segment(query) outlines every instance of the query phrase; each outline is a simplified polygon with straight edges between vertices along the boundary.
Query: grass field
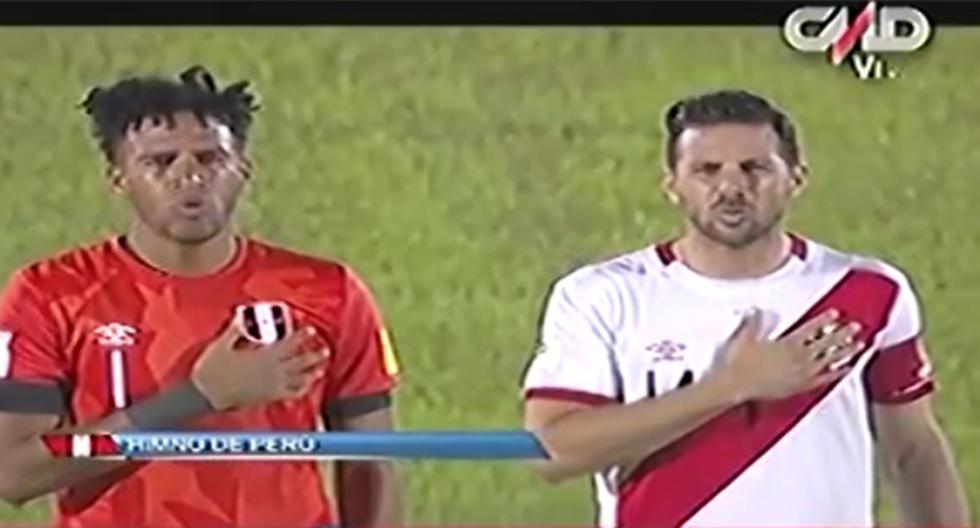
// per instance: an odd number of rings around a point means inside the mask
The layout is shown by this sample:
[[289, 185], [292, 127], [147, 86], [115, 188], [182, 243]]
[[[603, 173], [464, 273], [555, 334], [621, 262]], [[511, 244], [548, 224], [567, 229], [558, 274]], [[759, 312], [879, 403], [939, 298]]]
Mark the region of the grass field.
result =
[[[337, 257], [353, 264], [374, 288], [389, 320], [406, 374], [398, 410], [403, 428], [510, 428], [519, 424], [518, 380], [533, 345], [539, 306], [551, 280], [579, 263], [644, 245], [675, 231], [677, 219], [658, 194], [662, 109], [677, 96], [724, 86], [744, 86], [771, 95], [798, 119], [813, 175], [811, 187], [790, 220], [794, 229], [841, 248], [881, 256], [904, 268], [916, 283], [925, 307], [927, 330], [942, 387], [937, 407], [957, 453], [974, 509], [980, 508], [980, 351], [980, 283], [979, 150], [977, 79], [978, 30], [940, 28], [926, 50], [889, 60], [903, 72], [897, 80], [868, 84], [784, 45], [777, 29], [349, 29], [99, 30], [5, 28], [0, 38], [0, 178], [0, 271], [6, 273], [24, 262], [102, 236], [125, 225], [125, 210], [106, 193], [101, 163], [76, 104], [88, 87], [127, 72], [157, 70], [170, 73], [196, 62], [210, 66], [226, 81], [253, 79], [265, 103], [252, 140], [259, 175], [242, 209], [242, 223], [253, 233], [308, 252]], [[593, 515], [587, 481], [550, 488], [532, 481], [524, 469], [513, 463], [406, 463], [412, 521], [418, 524], [589, 524]], [[43, 521], [49, 506], [40, 501], [19, 511], [0, 506], [2, 522]], [[886, 501], [882, 520], [896, 518]]]

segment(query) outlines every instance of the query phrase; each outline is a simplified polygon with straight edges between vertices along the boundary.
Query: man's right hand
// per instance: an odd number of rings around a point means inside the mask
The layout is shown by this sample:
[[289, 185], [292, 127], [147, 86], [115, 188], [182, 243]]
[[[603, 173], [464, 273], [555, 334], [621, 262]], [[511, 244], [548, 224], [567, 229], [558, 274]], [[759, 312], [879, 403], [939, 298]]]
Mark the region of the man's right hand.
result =
[[860, 330], [858, 323], [841, 324], [836, 310], [829, 310], [815, 317], [784, 337], [774, 340], [761, 336], [761, 312], [755, 309], [742, 321], [729, 342], [724, 362], [719, 373], [726, 378], [735, 392], [735, 398], [738, 403], [751, 400], [780, 399], [825, 385], [844, 377], [850, 370], [849, 360], [862, 350], [866, 344], [853, 339]]
[[242, 335], [233, 321], [203, 352], [192, 369], [191, 380], [217, 411], [301, 396], [324, 372], [329, 350], [321, 349], [314, 352], [303, 352], [303, 347], [316, 333], [312, 327], [300, 328], [276, 343], [257, 347], [241, 347]]

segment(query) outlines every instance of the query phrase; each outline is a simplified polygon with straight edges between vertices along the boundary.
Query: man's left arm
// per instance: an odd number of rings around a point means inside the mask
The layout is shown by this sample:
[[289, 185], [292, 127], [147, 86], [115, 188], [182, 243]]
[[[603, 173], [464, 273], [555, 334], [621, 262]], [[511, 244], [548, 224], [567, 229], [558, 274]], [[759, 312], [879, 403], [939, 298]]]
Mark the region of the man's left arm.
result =
[[965, 492], [957, 472], [951, 450], [932, 410], [932, 396], [925, 396], [908, 403], [894, 404], [874, 404], [873, 411], [876, 433], [882, 461], [898, 502], [905, 524], [916, 526], [945, 527], [965, 527], [971, 525]]
[[[393, 408], [393, 393], [399, 377], [399, 366], [380, 312], [368, 288], [352, 270], [347, 270], [343, 304], [340, 312], [338, 335], [333, 347], [327, 373], [326, 398], [323, 409], [324, 424], [331, 431], [390, 431], [396, 429]], [[334, 491], [341, 524], [344, 528], [397, 527], [404, 525], [404, 514], [402, 482], [394, 462], [373, 460], [345, 460], [335, 464], [333, 469]]]
[[[334, 465], [334, 490], [343, 528], [377, 527], [403, 527], [403, 503], [401, 479], [393, 462], [389, 461], [340, 461]], [[388, 431], [394, 429], [394, 420], [390, 405], [362, 414], [351, 415], [337, 414], [330, 417], [329, 428], [336, 431]], [[369, 400], [375, 396], [366, 396], [361, 404], [372, 404]], [[350, 399], [347, 404], [358, 403], [358, 399]]]
[[904, 521], [911, 525], [938, 527], [968, 526], [970, 520], [964, 491], [956, 470], [951, 451], [932, 410], [932, 395], [935, 389], [934, 371], [924, 341], [924, 331], [919, 298], [908, 277], [898, 269], [886, 266], [885, 273], [897, 284], [897, 292], [888, 323], [880, 336], [880, 345], [864, 372], [864, 383], [872, 408], [873, 427], [879, 454], [896, 495]]

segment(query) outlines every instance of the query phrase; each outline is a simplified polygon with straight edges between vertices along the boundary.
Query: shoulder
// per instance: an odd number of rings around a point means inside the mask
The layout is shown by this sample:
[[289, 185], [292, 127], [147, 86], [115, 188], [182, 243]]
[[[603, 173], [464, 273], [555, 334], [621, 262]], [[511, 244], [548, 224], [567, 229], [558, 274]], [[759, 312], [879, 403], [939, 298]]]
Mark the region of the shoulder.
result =
[[336, 258], [314, 255], [256, 239], [248, 239], [256, 255], [257, 267], [263, 271], [273, 273], [285, 279], [300, 283], [315, 284], [322, 288], [339, 289], [347, 291], [367, 289], [366, 285], [359, 273], [352, 265]]
[[552, 285], [553, 294], [559, 293], [563, 295], [578, 297], [594, 302], [615, 300], [633, 289], [632, 286], [639, 281], [645, 280], [660, 266], [659, 262], [652, 258], [650, 247], [618, 254], [614, 256], [580, 265], [558, 278]]
[[7, 286], [28, 289], [44, 297], [55, 298], [83, 293], [105, 282], [118, 274], [120, 270], [113, 256], [113, 241], [109, 239], [65, 250], [47, 257], [31, 261], [14, 270]]
[[912, 288], [912, 281], [908, 272], [895, 263], [881, 257], [861, 252], [846, 251], [810, 240], [811, 247], [815, 248], [818, 257], [815, 261], [817, 266], [833, 269], [845, 268], [853, 273], [862, 275], [889, 283], [899, 290], [906, 290]]
[[907, 275], [900, 267], [884, 258], [863, 252], [847, 251], [822, 243], [809, 240], [810, 245], [815, 251], [817, 257], [816, 261], [821, 263], [825, 266], [845, 266], [856, 271], [879, 275], [893, 281], [908, 281]]

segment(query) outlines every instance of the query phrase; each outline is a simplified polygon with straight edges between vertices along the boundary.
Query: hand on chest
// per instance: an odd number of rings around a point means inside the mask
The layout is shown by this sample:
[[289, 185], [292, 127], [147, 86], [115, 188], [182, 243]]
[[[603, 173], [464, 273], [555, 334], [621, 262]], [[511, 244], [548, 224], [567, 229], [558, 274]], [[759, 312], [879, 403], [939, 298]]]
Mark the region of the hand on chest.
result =
[[889, 303], [882, 301], [883, 296], [854, 296], [841, 294], [841, 290], [814, 292], [789, 289], [785, 292], [773, 291], [742, 297], [696, 299], [689, 296], [683, 304], [675, 306], [658, 306], [654, 304], [640, 311], [620, 334], [621, 339], [616, 351], [623, 391], [626, 401], [661, 395], [701, 379], [707, 371], [717, 365], [729, 348], [728, 344], [748, 309], [755, 307], [762, 313], [762, 335], [774, 340], [825, 310], [835, 307], [842, 315], [842, 323], [859, 322], [863, 329], [857, 338], [872, 345], [868, 350], [870, 354], [877, 333], [886, 323]]
[[[198, 358], [235, 317], [246, 311], [239, 307], [280, 300], [265, 301], [242, 295], [225, 299], [212, 299], [212, 302], [180, 305], [165, 293], [141, 306], [131, 306], [124, 302], [94, 302], [77, 317], [68, 351], [78, 374], [76, 390], [102, 401], [109, 400], [114, 408], [123, 408], [135, 399], [157, 392], [165, 385], [188, 376]], [[318, 329], [318, 335], [304, 344], [304, 348], [319, 349], [327, 345], [330, 329], [327, 323], [314, 317], [311, 312], [289, 303], [283, 303], [268, 311], [270, 317], [251, 317], [251, 324], [242, 324], [241, 332], [261, 342], [267, 342], [271, 336], [282, 337], [292, 329], [312, 325]], [[242, 354], [261, 344], [242, 339]]]
[[[740, 303], [704, 303], [697, 311], [675, 310], [662, 312], [652, 319], [656, 322], [648, 325], [637, 320], [635, 329], [623, 333], [624, 338], [617, 352], [627, 401], [660, 395], [699, 380], [721, 358], [727, 342], [737, 327], [749, 305]], [[783, 317], [778, 310], [764, 310], [764, 329], [767, 334], [773, 334], [780, 329]]]

